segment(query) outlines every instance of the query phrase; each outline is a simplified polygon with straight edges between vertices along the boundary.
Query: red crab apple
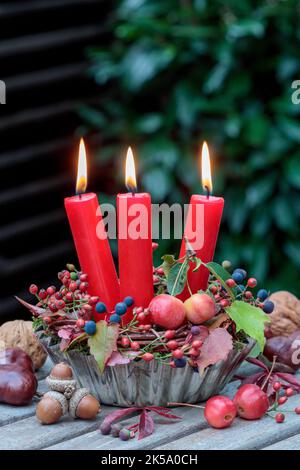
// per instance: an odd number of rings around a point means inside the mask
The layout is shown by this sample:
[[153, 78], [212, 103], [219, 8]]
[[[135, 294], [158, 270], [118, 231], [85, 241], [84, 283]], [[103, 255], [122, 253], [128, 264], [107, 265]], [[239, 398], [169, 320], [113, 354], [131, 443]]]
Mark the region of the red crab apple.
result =
[[208, 424], [215, 428], [220, 429], [229, 427], [231, 425], [237, 414], [236, 407], [231, 399], [225, 396], [218, 395], [209, 399], [206, 404], [204, 412], [205, 419], [207, 420]]
[[187, 319], [194, 324], [201, 324], [210, 319], [216, 315], [216, 308], [214, 300], [210, 296], [206, 294], [194, 294], [184, 302], [184, 305]]
[[153, 298], [149, 305], [149, 309], [151, 316], [152, 323], [167, 329], [176, 329], [184, 323], [185, 319], [185, 311], [183, 302], [177, 298], [173, 296], [166, 294], [162, 294]]
[[239, 388], [233, 400], [237, 408], [237, 411], [240, 417], [249, 420], [254, 420], [259, 419], [264, 416], [267, 411], [269, 407], [269, 401], [267, 396], [265, 392], [263, 392], [259, 386], [255, 384], [245, 384]]

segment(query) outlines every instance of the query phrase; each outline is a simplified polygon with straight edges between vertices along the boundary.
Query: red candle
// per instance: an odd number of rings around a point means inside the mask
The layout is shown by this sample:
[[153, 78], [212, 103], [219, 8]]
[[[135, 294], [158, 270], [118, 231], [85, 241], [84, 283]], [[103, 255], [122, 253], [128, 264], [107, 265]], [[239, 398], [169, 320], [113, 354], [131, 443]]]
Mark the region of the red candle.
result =
[[[121, 301], [127, 296], [133, 296], [135, 307], [148, 307], [154, 293], [153, 284], [152, 232], [151, 221], [151, 198], [149, 194], [145, 193], [136, 193], [136, 181], [133, 155], [130, 147], [129, 147], [126, 160], [126, 185], [129, 192], [124, 194], [118, 194], [117, 199], [118, 229], [118, 249], [119, 263], [120, 295]], [[133, 317], [133, 309], [130, 309], [122, 318], [124, 324], [130, 322]]]
[[[88, 275], [88, 293], [91, 295], [99, 296], [99, 299], [105, 303], [109, 311], [113, 310], [115, 305], [119, 300], [119, 284], [107, 236], [103, 221], [98, 199], [96, 194], [92, 193], [84, 193], [87, 185], [87, 169], [85, 147], [82, 139], [80, 145], [76, 191], [78, 195], [65, 199], [65, 205], [79, 261], [81, 270]], [[104, 317], [94, 313], [96, 321]]]
[[[202, 150], [202, 184], [208, 195], [192, 195], [190, 201], [188, 213], [185, 228], [184, 238], [188, 241], [192, 249], [196, 252], [196, 256], [206, 263], [213, 260], [223, 210], [224, 204], [224, 198], [211, 196], [212, 187], [210, 161], [208, 147], [205, 141]], [[203, 265], [197, 271], [193, 272], [194, 265], [192, 262], [188, 274], [188, 282], [190, 289], [186, 286], [184, 290], [178, 297], [184, 300], [199, 290], [206, 290], [208, 282], [209, 272]], [[186, 243], [183, 239], [180, 253], [180, 257], [184, 256], [186, 252]]]

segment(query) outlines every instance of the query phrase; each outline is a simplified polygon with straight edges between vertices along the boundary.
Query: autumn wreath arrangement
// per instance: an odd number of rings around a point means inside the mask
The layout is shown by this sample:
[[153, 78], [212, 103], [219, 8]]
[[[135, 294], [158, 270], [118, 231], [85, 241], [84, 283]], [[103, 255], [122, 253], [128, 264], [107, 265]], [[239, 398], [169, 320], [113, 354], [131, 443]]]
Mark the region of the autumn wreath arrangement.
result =
[[[94, 383], [93, 393], [104, 403], [126, 406], [130, 404], [155, 405], [179, 400], [191, 403], [208, 398], [219, 391], [230, 380], [236, 369], [251, 351], [254, 356], [263, 351], [265, 343], [265, 326], [268, 321], [268, 314], [273, 311], [274, 305], [265, 289], [256, 289], [257, 281], [240, 268], [233, 270], [229, 261], [218, 264], [214, 262], [204, 263], [189, 250], [184, 258], [177, 259], [172, 255], [163, 256], [161, 265], [154, 269], [155, 296], [146, 309], [134, 304], [134, 298], [128, 297], [117, 303], [113, 311], [107, 311], [106, 305], [97, 297], [88, 295], [88, 276], [70, 264], [58, 274], [60, 287], [51, 286], [46, 289], [40, 289], [34, 284], [28, 289], [37, 299], [36, 306], [19, 299], [32, 313], [34, 331], [55, 362], [68, 361], [73, 368], [76, 376], [82, 386], [86, 385], [85, 379]], [[207, 290], [194, 293], [184, 303], [177, 297], [188, 285], [187, 274], [192, 265], [196, 271], [203, 265], [210, 273]], [[133, 309], [133, 320], [124, 326], [121, 318], [129, 309]], [[170, 381], [177, 381], [174, 390], [179, 390], [177, 395], [166, 393], [166, 389], [171, 390]], [[96, 323], [93, 319], [94, 310], [104, 318]], [[208, 379], [214, 369], [214, 380]], [[179, 386], [184, 378], [185, 387]], [[216, 367], [219, 371], [216, 379]], [[129, 380], [136, 380], [135, 385]]]

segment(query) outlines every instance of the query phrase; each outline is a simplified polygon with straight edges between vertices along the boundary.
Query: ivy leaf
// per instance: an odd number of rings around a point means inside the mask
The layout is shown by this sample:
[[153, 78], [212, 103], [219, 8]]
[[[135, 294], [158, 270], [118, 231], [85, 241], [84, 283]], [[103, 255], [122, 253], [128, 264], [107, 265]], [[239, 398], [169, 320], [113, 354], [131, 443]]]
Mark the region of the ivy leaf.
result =
[[229, 353], [233, 348], [232, 336], [228, 333], [226, 329], [222, 328], [215, 328], [209, 335], [205, 341], [201, 349], [201, 353], [199, 359], [196, 361], [199, 368], [200, 373], [203, 373], [206, 368], [210, 365], [215, 364], [221, 360], [227, 359]]
[[111, 356], [113, 352], [117, 350], [117, 341], [119, 330], [119, 324], [114, 324], [108, 325], [105, 320], [100, 320], [96, 325], [96, 334], [88, 338], [88, 345], [89, 345], [91, 354], [93, 354], [98, 364], [101, 373], [103, 373], [107, 362]]
[[140, 416], [139, 429], [138, 440], [140, 440], [153, 434], [154, 430], [154, 423], [153, 419], [148, 412], [144, 409], [141, 414]]
[[168, 277], [171, 268], [176, 262], [175, 257], [172, 255], [167, 255], [169, 254], [162, 256], [162, 258], [161, 258], [163, 261], [162, 267], [164, 271], [165, 276]]
[[186, 260], [182, 263], [177, 263], [170, 268], [169, 274], [167, 278], [167, 287], [169, 294], [173, 295], [174, 296], [179, 295], [183, 290], [186, 284], [187, 280], [187, 273], [189, 269], [189, 265], [187, 261]]
[[260, 347], [260, 351], [262, 352], [264, 348], [265, 342], [264, 330], [266, 322], [270, 322], [268, 316], [259, 308], [251, 305], [245, 302], [236, 300], [236, 301], [232, 303], [230, 307], [226, 308], [226, 312], [235, 323], [236, 324], [237, 332], [242, 330], [244, 333], [257, 341]]

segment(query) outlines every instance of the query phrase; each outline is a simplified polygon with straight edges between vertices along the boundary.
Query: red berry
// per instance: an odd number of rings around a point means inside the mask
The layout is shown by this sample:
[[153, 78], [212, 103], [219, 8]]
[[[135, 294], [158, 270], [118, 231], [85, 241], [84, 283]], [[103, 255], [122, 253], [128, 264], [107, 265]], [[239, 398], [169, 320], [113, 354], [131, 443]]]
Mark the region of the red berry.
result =
[[56, 300], [60, 300], [64, 297], [63, 296], [62, 292], [56, 292], [54, 295], [54, 296]]
[[294, 392], [293, 388], [290, 387], [286, 389], [285, 393], [287, 397], [291, 397], [294, 393]]
[[82, 308], [84, 311], [89, 313], [92, 312], [93, 309], [91, 308], [93, 307], [88, 304], [86, 304], [82, 306]]
[[46, 299], [47, 295], [47, 291], [46, 293], [45, 289], [41, 289], [39, 292], [38, 296], [39, 294], [39, 296], [42, 300]]
[[296, 407], [295, 409], [295, 413], [298, 414], [300, 414], [300, 407]]
[[76, 322], [76, 326], [79, 328], [83, 328], [85, 325], [85, 320], [83, 319], [78, 319]]
[[220, 302], [220, 304], [222, 308], [227, 308], [225, 307], [229, 306], [229, 301], [226, 299], [222, 299]]
[[160, 282], [160, 281], [159, 277], [155, 276], [153, 276], [153, 283], [156, 284]]
[[269, 407], [269, 401], [267, 395], [260, 388], [260, 387], [254, 384], [246, 384], [239, 388], [234, 398], [234, 402], [237, 408], [237, 411], [240, 417], [245, 418], [243, 419], [253, 420], [261, 418], [267, 411]]
[[140, 345], [137, 341], [133, 341], [135, 342], [132, 342], [130, 346], [132, 350], [137, 351], [140, 349]]
[[154, 356], [154, 355], [150, 353], [146, 353], [141, 356], [143, 360], [145, 360], [147, 362], [151, 362], [153, 360]]
[[67, 302], [72, 302], [73, 300], [73, 294], [70, 292], [69, 291], [66, 295], [66, 297], [65, 297]]
[[234, 287], [236, 285], [236, 281], [235, 283], [234, 279], [231, 279], [231, 278], [227, 280], [226, 283], [229, 287]]
[[282, 413], [277, 413], [275, 417], [275, 419], [277, 423], [281, 423], [284, 422], [285, 418], [285, 415]]
[[58, 309], [55, 303], [51, 303], [50, 305], [49, 303], [49, 309], [52, 310], [50, 311], [54, 313], [58, 311]]
[[88, 278], [88, 275], [84, 273], [85, 274], [81, 274], [79, 278], [80, 281], [82, 282], [86, 282]]
[[157, 268], [156, 271], [157, 274], [161, 276], [165, 275], [164, 274], [164, 272], [163, 268]]
[[200, 349], [202, 347], [203, 343], [201, 340], [196, 340], [192, 342], [192, 347], [196, 349]]
[[51, 286], [47, 288], [47, 293], [48, 295], [52, 295], [56, 292], [56, 288], [55, 286]]
[[283, 405], [288, 399], [288, 397], [287, 396], [283, 396], [278, 399], [278, 403], [279, 405]]
[[57, 300], [55, 304], [56, 304], [56, 307], [60, 310], [64, 309], [65, 308], [65, 304], [64, 300]]
[[69, 285], [69, 289], [71, 292], [75, 292], [77, 289], [77, 283], [75, 281], [71, 281]]
[[174, 330], [167, 330], [164, 335], [165, 338], [169, 340], [171, 340], [176, 335], [176, 331]]
[[44, 321], [46, 324], [50, 324], [52, 320], [51, 317], [44, 317]]
[[273, 388], [275, 392], [276, 390], [276, 392], [280, 390], [282, 385], [281, 382], [277, 382], [279, 381], [275, 382], [274, 381]]
[[172, 361], [171, 360], [170, 365], [172, 368], [176, 368], [176, 365], [174, 361]]
[[257, 280], [254, 278], [249, 278], [247, 282], [247, 284], [250, 288], [254, 288], [257, 284]]
[[130, 345], [130, 341], [128, 337], [122, 337], [121, 341], [121, 345], [124, 347], [128, 347]]
[[34, 295], [37, 294], [38, 290], [38, 287], [34, 284], [32, 284], [29, 288], [29, 292]]
[[212, 294], [216, 294], [218, 291], [218, 290], [217, 286], [213, 285], [211, 287], [210, 285], [210, 290]]
[[172, 341], [168, 341], [166, 344], [167, 347], [171, 350], [173, 350], [177, 348], [178, 346], [178, 344], [176, 340], [170, 340]]
[[135, 312], [137, 315], [143, 312], [143, 307], [140, 307], [136, 308]]
[[79, 286], [80, 291], [82, 292], [86, 292], [88, 287], [88, 283], [86, 282], [81, 282]]
[[145, 321], [145, 317], [146, 318], [144, 314], [145, 313], [140, 313], [137, 315], [137, 319], [140, 323], [141, 322]]
[[172, 356], [177, 359], [181, 359], [183, 356], [184, 355], [182, 350], [178, 349], [176, 349], [172, 352]]
[[199, 349], [191, 348], [189, 352], [189, 355], [194, 356], [192, 357], [196, 357], [199, 356], [200, 352]]
[[248, 291], [246, 291], [245, 290], [244, 295], [246, 299], [250, 299], [254, 297], [253, 296], [252, 292]]
[[229, 427], [232, 423], [235, 418], [237, 413], [236, 408], [232, 400], [225, 396], [214, 396], [208, 400], [205, 406], [204, 415], [209, 425], [215, 428], [220, 429]]
[[149, 331], [152, 327], [152, 325], [148, 324], [144, 325], [143, 326], [143, 330], [145, 331]]
[[68, 270], [64, 270], [63, 273], [64, 277], [66, 278], [70, 278], [70, 272]]
[[97, 296], [92, 296], [91, 298], [90, 296], [89, 303], [89, 304], [93, 306], [97, 304], [99, 300], [99, 297]]

